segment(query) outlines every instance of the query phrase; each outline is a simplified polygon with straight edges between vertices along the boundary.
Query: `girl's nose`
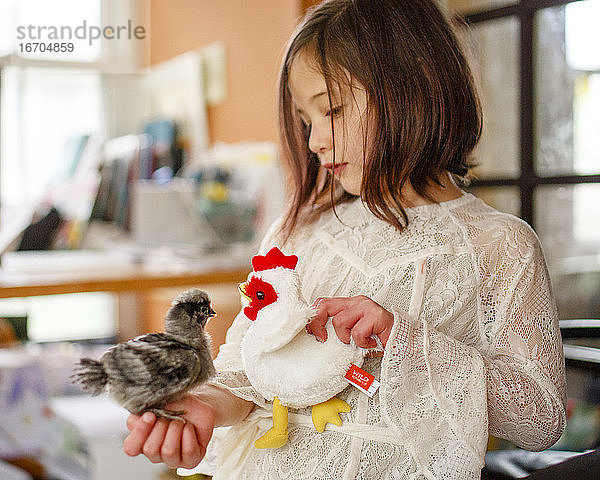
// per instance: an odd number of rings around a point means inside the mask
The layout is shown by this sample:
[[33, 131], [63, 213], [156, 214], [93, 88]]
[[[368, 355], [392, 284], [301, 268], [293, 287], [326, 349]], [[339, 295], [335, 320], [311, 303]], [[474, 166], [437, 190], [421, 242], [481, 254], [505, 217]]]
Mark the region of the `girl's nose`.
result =
[[311, 127], [308, 146], [311, 151], [316, 154], [322, 153], [331, 148], [331, 126], [328, 120], [327, 122], [314, 122]]

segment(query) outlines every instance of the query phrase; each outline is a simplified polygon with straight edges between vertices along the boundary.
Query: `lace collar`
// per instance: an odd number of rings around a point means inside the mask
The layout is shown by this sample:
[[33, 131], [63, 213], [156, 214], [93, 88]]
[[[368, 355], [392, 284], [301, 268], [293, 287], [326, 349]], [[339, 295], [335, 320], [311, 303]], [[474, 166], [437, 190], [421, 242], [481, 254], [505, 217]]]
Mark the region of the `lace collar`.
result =
[[[405, 209], [409, 219], [409, 223], [416, 220], [429, 218], [441, 215], [449, 210], [465, 205], [470, 202], [475, 198], [472, 194], [463, 191], [461, 196], [455, 199], [442, 202], [410, 207]], [[350, 202], [339, 205], [336, 208], [337, 215], [343, 224], [353, 227], [363, 226], [375, 222], [383, 221], [376, 217], [368, 208], [360, 197]], [[332, 212], [331, 216], [335, 218]]]

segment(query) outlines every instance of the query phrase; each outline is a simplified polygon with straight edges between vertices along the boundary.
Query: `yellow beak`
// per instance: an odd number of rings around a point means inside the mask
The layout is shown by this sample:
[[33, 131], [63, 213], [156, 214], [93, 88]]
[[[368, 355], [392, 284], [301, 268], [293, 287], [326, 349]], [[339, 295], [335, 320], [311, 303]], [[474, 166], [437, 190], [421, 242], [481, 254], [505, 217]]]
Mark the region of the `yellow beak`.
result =
[[247, 284], [245, 281], [244, 283], [240, 283], [238, 288], [241, 296], [245, 298], [249, 301], [251, 301], [251, 298], [247, 295], [245, 289]]

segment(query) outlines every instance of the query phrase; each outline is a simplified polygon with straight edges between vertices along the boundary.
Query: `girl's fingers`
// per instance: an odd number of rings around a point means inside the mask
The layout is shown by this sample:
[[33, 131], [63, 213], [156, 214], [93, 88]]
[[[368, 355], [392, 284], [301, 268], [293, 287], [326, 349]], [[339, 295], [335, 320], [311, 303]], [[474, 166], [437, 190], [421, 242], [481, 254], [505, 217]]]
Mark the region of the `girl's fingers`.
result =
[[215, 419], [214, 409], [204, 402], [200, 401], [192, 395], [188, 395], [179, 401], [166, 405], [166, 408], [174, 410], [182, 410], [186, 412], [184, 416], [186, 420], [179, 435], [180, 442], [179, 444], [180, 448], [179, 453], [181, 457], [179, 466], [187, 468], [193, 468], [201, 461], [205, 454], [209, 442], [212, 436]]
[[204, 456], [205, 450], [199, 443], [194, 426], [190, 423], [186, 423], [183, 429], [181, 443], [181, 466], [184, 468], [194, 468]]
[[[201, 402], [197, 402], [194, 408], [188, 409], [185, 415], [186, 420], [194, 427], [194, 434], [200, 449], [201, 458], [203, 457], [209, 442], [212, 436], [215, 422], [215, 413], [213, 409], [205, 403]], [[188, 401], [193, 402], [194, 400], [191, 396]]]
[[376, 340], [371, 337], [374, 335], [378, 337], [381, 345], [385, 346], [394, 323], [394, 315], [372, 300], [363, 304], [358, 320], [353, 325], [351, 334], [357, 346], [364, 348], [375, 348], [379, 346]]
[[347, 307], [348, 303], [351, 299], [339, 297], [337, 298], [318, 298], [312, 305], [316, 310], [316, 314], [307, 326], [307, 332], [314, 335], [318, 340], [323, 342], [327, 340], [326, 324], [329, 318], [332, 317]]
[[161, 448], [167, 432], [169, 423], [166, 419], [159, 418], [156, 422], [150, 434], [143, 445], [142, 452], [152, 463], [159, 463], [162, 461], [161, 454]]
[[319, 298], [314, 301], [312, 305], [315, 309], [315, 315], [306, 326], [306, 331], [310, 334], [314, 335], [319, 341], [324, 342], [327, 338], [327, 333], [325, 327], [325, 325], [328, 319], [326, 312], [321, 306], [322, 302], [326, 299], [322, 298]]
[[130, 415], [127, 420], [127, 427], [131, 430], [124, 442], [124, 452], [131, 456], [143, 454], [153, 463], [163, 463], [172, 468], [178, 467], [193, 468], [201, 461], [206, 452], [207, 446], [211, 438], [215, 421], [215, 410], [210, 404], [193, 395], [188, 394], [179, 401], [166, 405], [167, 409], [187, 411], [185, 415], [186, 422], [178, 421], [171, 421], [161, 418], [157, 419], [153, 413], [146, 412], [140, 417], [136, 415]]
[[142, 417], [135, 415], [130, 415], [127, 421], [128, 427], [131, 426], [130, 433], [124, 441], [123, 449], [126, 454], [130, 456], [136, 456], [142, 454], [144, 445], [154, 426], [157, 418], [150, 412], [145, 412]]
[[356, 345], [361, 348], [373, 348], [377, 347], [377, 343], [371, 336], [373, 333], [372, 324], [367, 324], [366, 322], [358, 321], [352, 329], [351, 335]]
[[160, 455], [163, 463], [164, 463], [171, 468], [175, 468], [181, 465], [181, 452], [182, 434], [184, 427], [184, 422], [174, 420], [169, 422], [162, 446], [160, 449]]
[[339, 313], [333, 317], [331, 321], [337, 336], [343, 343], [350, 344], [351, 333], [354, 326], [360, 317], [357, 316], [356, 313], [351, 310], [347, 310]]
[[127, 417], [126, 423], [127, 429], [131, 432], [137, 424], [137, 423], [141, 421], [141, 416], [133, 414], [129, 414], [128, 419]]
[[352, 338], [358, 347], [365, 348], [374, 348], [379, 345], [370, 335], [377, 335], [384, 346], [387, 341], [393, 322], [393, 315], [374, 301], [366, 296], [360, 295], [355, 297], [320, 298], [313, 305], [318, 312], [307, 327], [307, 331], [323, 341], [327, 338], [325, 326], [330, 317], [338, 338], [344, 343], [348, 344]]

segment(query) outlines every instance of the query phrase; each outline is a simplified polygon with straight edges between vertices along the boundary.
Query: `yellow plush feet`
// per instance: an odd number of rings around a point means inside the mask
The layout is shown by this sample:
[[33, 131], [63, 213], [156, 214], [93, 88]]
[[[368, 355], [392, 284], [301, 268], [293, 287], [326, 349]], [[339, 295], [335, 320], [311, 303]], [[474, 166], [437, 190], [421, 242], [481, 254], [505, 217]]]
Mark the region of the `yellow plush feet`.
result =
[[327, 423], [331, 423], [341, 427], [342, 421], [339, 415], [340, 412], [349, 412], [352, 408], [344, 401], [334, 397], [322, 403], [312, 406], [312, 418], [315, 428], [319, 433], [323, 432]]
[[259, 449], [265, 449], [269, 448], [273, 449], [278, 448], [286, 444], [288, 440], [288, 432], [287, 428], [288, 422], [288, 408], [282, 405], [277, 397], [275, 397], [273, 403], [273, 427], [262, 436], [255, 441], [255, 447]]

